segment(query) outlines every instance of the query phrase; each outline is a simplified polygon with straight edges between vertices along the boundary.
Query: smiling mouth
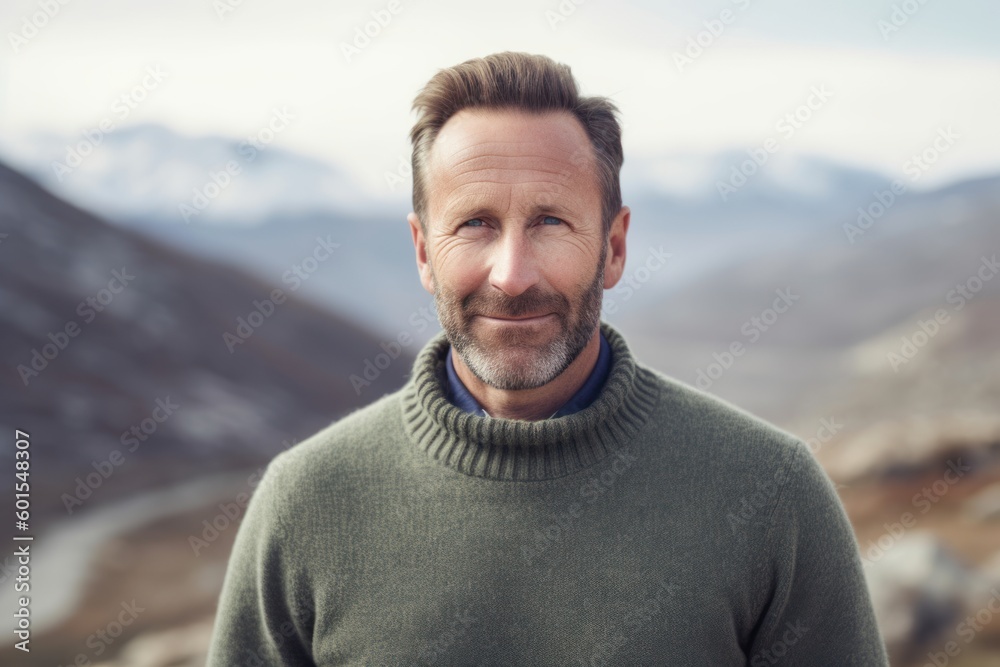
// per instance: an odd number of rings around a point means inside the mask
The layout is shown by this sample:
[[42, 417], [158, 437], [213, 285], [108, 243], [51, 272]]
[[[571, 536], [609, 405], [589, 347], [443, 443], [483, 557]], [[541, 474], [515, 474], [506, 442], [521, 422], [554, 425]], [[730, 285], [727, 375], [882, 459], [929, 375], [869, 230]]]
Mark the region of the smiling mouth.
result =
[[504, 323], [519, 324], [526, 324], [540, 322], [546, 318], [555, 314], [551, 313], [541, 315], [534, 316], [510, 317], [506, 317], [483, 315], [481, 314], [477, 316], [487, 320]]

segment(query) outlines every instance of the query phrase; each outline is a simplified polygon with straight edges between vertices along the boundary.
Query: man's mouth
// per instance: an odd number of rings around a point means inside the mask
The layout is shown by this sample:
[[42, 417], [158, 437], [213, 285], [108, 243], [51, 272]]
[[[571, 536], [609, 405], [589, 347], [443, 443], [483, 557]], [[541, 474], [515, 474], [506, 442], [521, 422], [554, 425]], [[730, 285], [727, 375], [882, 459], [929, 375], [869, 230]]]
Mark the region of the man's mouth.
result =
[[555, 313], [545, 313], [543, 314], [512, 317], [499, 315], [495, 316], [481, 314], [477, 316], [489, 321], [502, 323], [515, 324], [529, 324], [543, 322]]

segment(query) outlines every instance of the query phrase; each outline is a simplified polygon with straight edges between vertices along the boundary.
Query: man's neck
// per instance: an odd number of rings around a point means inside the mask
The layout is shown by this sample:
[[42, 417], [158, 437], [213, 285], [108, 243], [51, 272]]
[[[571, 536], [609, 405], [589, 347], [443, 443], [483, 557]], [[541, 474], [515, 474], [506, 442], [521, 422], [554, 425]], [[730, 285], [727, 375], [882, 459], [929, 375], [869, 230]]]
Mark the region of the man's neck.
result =
[[599, 327], [594, 333], [587, 345], [567, 368], [558, 376], [547, 384], [533, 389], [515, 390], [502, 390], [485, 384], [471, 372], [457, 352], [451, 347], [452, 361], [456, 374], [471, 394], [491, 417], [534, 421], [546, 419], [560, 408], [579, 390], [593, 370], [598, 358], [600, 349]]

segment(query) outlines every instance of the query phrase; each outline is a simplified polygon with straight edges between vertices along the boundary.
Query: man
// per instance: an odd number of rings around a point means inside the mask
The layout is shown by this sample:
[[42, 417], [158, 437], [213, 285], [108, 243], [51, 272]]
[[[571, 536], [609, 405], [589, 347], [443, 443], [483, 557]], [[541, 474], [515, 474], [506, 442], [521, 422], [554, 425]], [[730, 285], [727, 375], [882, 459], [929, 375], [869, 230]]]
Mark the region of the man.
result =
[[443, 330], [420, 351], [405, 387], [360, 409], [274, 459], [252, 500], [234, 545], [211, 647], [209, 665], [740, 665], [888, 665], [864, 579], [856, 541], [832, 485], [801, 440], [744, 412], [637, 362], [619, 331], [599, 319], [602, 291], [616, 285], [624, 270], [630, 213], [622, 204], [618, 178], [623, 156], [615, 108], [607, 99], [579, 97], [570, 69], [541, 56], [504, 52], [441, 70], [414, 101], [419, 117], [413, 129], [414, 212], [408, 216], [421, 282], [435, 298]]

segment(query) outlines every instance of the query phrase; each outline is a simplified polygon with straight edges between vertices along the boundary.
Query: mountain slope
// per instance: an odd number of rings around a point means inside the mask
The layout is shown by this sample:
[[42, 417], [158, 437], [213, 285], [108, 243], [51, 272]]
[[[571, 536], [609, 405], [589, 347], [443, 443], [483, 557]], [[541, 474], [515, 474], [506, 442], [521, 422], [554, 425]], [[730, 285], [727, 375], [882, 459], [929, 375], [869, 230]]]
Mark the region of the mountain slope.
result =
[[[255, 465], [349, 411], [399, 386], [411, 368], [413, 350], [404, 348], [369, 384], [356, 387], [350, 376], [363, 374], [366, 360], [381, 354], [380, 340], [353, 324], [296, 298], [295, 287], [283, 283], [265, 284], [239, 271], [197, 259], [100, 220], [56, 198], [25, 177], [0, 164], [0, 270], [0, 353], [2, 359], [0, 423], [7, 433], [19, 428], [32, 434], [33, 469], [45, 471], [34, 479], [33, 501], [37, 515], [73, 511], [142, 489], [224, 469]], [[318, 238], [308, 249], [317, 262], [337, 263], [339, 249]]]

